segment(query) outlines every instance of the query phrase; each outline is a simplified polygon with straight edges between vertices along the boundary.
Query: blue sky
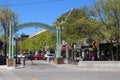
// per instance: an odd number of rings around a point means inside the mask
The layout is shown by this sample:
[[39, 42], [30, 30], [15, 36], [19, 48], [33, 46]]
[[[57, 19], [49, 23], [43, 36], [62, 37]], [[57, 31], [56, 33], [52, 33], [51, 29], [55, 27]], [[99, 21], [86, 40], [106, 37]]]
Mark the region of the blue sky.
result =
[[[19, 15], [19, 22], [20, 24], [28, 22], [40, 22], [45, 23], [49, 25], [51, 25], [61, 14], [65, 13], [73, 8], [79, 8], [84, 6], [88, 6], [93, 4], [95, 0], [0, 0], [0, 6], [6, 5], [17, 4], [30, 3], [34, 3], [36, 4], [28, 5], [23, 5], [11, 6], [7, 6], [13, 11], [17, 14]], [[26, 28], [21, 30], [17, 33], [19, 34], [23, 33], [27, 34], [31, 34], [35, 33], [35, 32], [40, 30], [40, 28]]]

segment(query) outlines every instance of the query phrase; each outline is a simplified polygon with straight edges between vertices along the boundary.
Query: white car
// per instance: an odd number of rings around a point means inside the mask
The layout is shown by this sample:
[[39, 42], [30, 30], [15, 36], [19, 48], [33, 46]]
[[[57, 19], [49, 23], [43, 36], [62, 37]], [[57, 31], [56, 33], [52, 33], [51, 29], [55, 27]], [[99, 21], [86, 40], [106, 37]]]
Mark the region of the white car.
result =
[[49, 57], [49, 60], [54, 60], [55, 56], [55, 54], [50, 54], [52, 53], [48, 54], [45, 54], [44, 59], [45, 60], [47, 60]]
[[20, 54], [16, 56], [19, 58], [25, 58], [25, 55]]

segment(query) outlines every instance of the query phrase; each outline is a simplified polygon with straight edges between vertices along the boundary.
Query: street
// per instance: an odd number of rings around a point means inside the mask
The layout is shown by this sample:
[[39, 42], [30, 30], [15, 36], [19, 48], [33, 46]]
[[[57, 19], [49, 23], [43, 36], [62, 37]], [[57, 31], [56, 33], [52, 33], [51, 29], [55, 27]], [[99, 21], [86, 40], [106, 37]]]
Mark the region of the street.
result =
[[38, 61], [40, 60], [36, 61], [35, 60], [34, 64], [31, 64], [30, 61], [26, 61], [26, 66], [24, 67], [20, 67], [18, 66], [17, 68], [13, 69], [1, 70], [0, 73], [0, 80], [119, 80], [120, 78], [120, 69], [119, 71], [115, 70], [116, 71], [112, 70], [93, 70], [95, 69], [91, 70], [87, 69], [77, 68], [74, 66], [69, 66], [63, 67], [66, 65], [59, 64], [61, 65], [57, 65], [52, 63], [48, 63], [44, 61]]

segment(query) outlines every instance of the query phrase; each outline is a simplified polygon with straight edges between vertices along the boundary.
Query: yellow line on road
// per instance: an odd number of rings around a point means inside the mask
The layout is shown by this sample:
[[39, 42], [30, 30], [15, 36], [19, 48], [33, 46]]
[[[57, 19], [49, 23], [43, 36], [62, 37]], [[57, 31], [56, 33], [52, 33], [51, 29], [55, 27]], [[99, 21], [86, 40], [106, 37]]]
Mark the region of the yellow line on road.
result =
[[41, 79], [33, 78], [30, 80], [39, 80]]

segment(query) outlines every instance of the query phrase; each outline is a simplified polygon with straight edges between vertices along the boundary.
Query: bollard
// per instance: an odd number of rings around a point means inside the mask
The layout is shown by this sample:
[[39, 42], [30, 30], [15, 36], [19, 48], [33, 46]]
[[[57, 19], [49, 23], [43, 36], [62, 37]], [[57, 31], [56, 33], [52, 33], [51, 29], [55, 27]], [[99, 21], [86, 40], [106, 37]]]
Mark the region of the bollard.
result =
[[50, 60], [48, 56], [47, 58], [47, 62], [50, 63]]
[[25, 58], [21, 58], [21, 66], [24, 67], [25, 65]]

